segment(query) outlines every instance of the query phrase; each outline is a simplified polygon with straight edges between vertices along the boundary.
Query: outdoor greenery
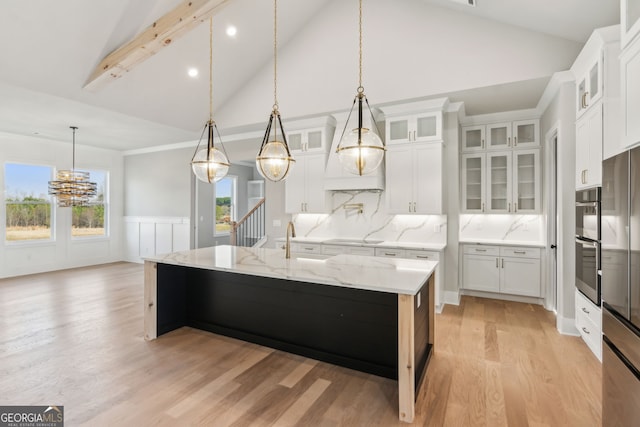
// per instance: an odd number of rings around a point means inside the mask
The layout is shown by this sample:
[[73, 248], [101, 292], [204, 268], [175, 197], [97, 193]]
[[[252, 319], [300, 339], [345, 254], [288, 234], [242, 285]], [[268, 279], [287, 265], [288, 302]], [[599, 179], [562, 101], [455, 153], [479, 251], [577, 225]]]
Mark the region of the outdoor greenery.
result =
[[7, 228], [18, 227], [50, 227], [51, 213], [50, 202], [46, 199], [27, 196], [21, 199], [15, 198], [8, 198], [6, 201], [6, 224]]
[[231, 228], [230, 224], [231, 218], [231, 197], [216, 197], [216, 232], [221, 233], [228, 232]]

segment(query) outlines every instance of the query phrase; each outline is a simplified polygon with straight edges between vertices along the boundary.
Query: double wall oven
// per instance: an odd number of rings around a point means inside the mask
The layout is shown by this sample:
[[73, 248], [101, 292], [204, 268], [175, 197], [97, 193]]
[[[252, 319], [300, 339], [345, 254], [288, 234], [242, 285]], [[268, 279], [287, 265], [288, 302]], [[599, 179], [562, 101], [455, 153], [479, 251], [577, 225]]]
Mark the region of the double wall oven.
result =
[[595, 304], [600, 306], [601, 302], [601, 262], [601, 187], [578, 191], [576, 191], [576, 287]]

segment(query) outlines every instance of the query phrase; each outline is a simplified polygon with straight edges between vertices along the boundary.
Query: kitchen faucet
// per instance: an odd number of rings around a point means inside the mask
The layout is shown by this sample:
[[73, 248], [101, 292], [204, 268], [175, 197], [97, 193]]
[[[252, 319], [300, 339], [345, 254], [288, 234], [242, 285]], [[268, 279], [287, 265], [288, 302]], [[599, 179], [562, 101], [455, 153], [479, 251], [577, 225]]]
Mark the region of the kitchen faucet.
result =
[[290, 238], [296, 237], [295, 229], [294, 225], [292, 221], [289, 221], [286, 232], [286, 239], [285, 254], [285, 258], [288, 259], [290, 258]]

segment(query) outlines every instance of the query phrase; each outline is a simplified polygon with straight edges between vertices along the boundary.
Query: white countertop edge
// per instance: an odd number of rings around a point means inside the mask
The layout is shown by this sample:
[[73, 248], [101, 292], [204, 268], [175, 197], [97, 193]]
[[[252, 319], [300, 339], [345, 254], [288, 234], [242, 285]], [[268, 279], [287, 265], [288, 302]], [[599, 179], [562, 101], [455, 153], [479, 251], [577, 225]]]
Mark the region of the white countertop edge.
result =
[[[384, 248], [391, 248], [415, 250], [442, 251], [446, 248], [447, 244], [445, 243], [430, 243], [410, 242], [384, 241], [380, 243], [367, 243], [366, 240], [359, 242], [331, 242], [332, 238], [315, 238], [298, 237], [290, 239], [292, 243], [303, 243], [328, 245], [337, 246], [350, 246], [361, 247]], [[284, 242], [287, 238], [281, 237], [275, 239], [276, 242]]]
[[[334, 277], [330, 279], [321, 277], [315, 275], [311, 277], [302, 277], [275, 273], [268, 270], [258, 271], [254, 271], [237, 268], [227, 268], [208, 264], [184, 262], [170, 258], [176, 253], [145, 257], [142, 257], [143, 260], [163, 264], [226, 272], [240, 274], [286, 280], [304, 283], [309, 283], [355, 289], [375, 291], [395, 294], [416, 295], [424, 285], [428, 279], [434, 272], [438, 263], [434, 261], [416, 261], [423, 263], [431, 263], [430, 268], [419, 271], [424, 278], [417, 283], [417, 281], [403, 289], [382, 285], [371, 285], [360, 283], [352, 283], [341, 281]], [[368, 256], [348, 255], [349, 257], [356, 258], [370, 259], [373, 257]], [[291, 259], [306, 258], [302, 254], [298, 257], [295, 256]], [[341, 255], [336, 256], [327, 256], [326, 259], [340, 257]], [[178, 253], [185, 254], [192, 251], [183, 251]], [[385, 258], [385, 262], [390, 262], [390, 259]], [[408, 284], [404, 281], [405, 286]]]
[[541, 248], [545, 248], [546, 244], [542, 242], [518, 241], [492, 240], [494, 239], [460, 239], [458, 243], [471, 244], [484, 244], [488, 245], [509, 246], [523, 246]]

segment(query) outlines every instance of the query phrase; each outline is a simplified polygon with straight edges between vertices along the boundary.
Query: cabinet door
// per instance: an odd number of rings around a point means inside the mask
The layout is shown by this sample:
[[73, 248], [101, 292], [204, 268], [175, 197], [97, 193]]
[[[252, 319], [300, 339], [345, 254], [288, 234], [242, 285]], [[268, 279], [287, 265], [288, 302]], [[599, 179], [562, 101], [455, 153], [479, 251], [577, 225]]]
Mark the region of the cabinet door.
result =
[[291, 168], [285, 182], [285, 213], [297, 213], [304, 212], [305, 194], [305, 180], [306, 158], [305, 156], [297, 156], [296, 161]]
[[516, 148], [520, 147], [539, 146], [539, 120], [523, 120], [513, 122], [512, 128], [513, 130], [513, 142], [512, 146]]
[[510, 122], [508, 123], [498, 123], [487, 125], [486, 128], [487, 149], [504, 149], [510, 147], [512, 144], [512, 127]]
[[500, 288], [499, 281], [500, 281], [499, 258], [495, 256], [465, 254], [463, 257], [463, 287], [467, 289], [492, 292], [499, 292]]
[[[621, 12], [621, 37], [622, 47], [626, 52], [627, 46], [634, 39], [636, 35], [640, 33], [640, 3], [636, 0], [621, 0], [620, 6]], [[640, 40], [637, 37], [636, 40]]]
[[414, 141], [417, 142], [439, 140], [442, 138], [441, 132], [442, 124], [442, 112], [435, 112], [437, 113], [432, 113], [416, 116], [415, 121], [415, 130]]
[[500, 292], [508, 294], [541, 297], [540, 271], [540, 260], [527, 258], [502, 257], [500, 260]]
[[386, 187], [385, 194], [388, 213], [399, 214], [407, 214], [413, 212], [413, 151], [410, 145], [401, 145], [399, 146], [390, 147], [386, 153]]
[[535, 213], [540, 211], [540, 170], [539, 149], [531, 150], [514, 150], [513, 155], [513, 211], [521, 213]]
[[485, 154], [467, 154], [462, 156], [462, 210], [469, 212], [484, 212], [485, 204]]
[[471, 126], [462, 128], [462, 151], [480, 151], [485, 149], [485, 125], [479, 126]]
[[624, 51], [620, 57], [621, 79], [622, 119], [622, 146], [629, 147], [640, 141], [640, 37], [637, 37]]
[[315, 151], [324, 150], [324, 134], [322, 130], [310, 130], [306, 132], [306, 145], [305, 149], [309, 151]]
[[324, 176], [326, 163], [324, 153], [317, 155], [311, 155], [305, 156], [305, 176], [304, 180], [305, 184], [305, 212], [317, 213], [321, 213], [325, 212], [326, 206], [326, 193], [324, 187]]
[[510, 151], [509, 152], [491, 153], [487, 153], [487, 164], [488, 182], [486, 191], [488, 208], [488, 212], [512, 212], [512, 190], [511, 167], [512, 155]]
[[404, 143], [409, 142], [410, 126], [410, 119], [406, 117], [401, 118], [388, 119], [387, 123], [387, 138], [386, 142], [389, 144], [400, 143]]
[[294, 132], [290, 133], [287, 133], [287, 141], [290, 151], [300, 152], [304, 150], [303, 137], [303, 132]]
[[590, 111], [586, 113], [584, 117], [588, 122], [588, 153], [588, 171], [586, 175], [586, 186], [591, 187], [602, 184], [602, 174], [603, 126], [603, 111], [602, 102], [593, 107]]
[[414, 199], [414, 213], [429, 214], [442, 214], [443, 210], [442, 203], [443, 198], [442, 177], [443, 152], [441, 143], [427, 143], [414, 146], [412, 158], [414, 163], [413, 185]]

